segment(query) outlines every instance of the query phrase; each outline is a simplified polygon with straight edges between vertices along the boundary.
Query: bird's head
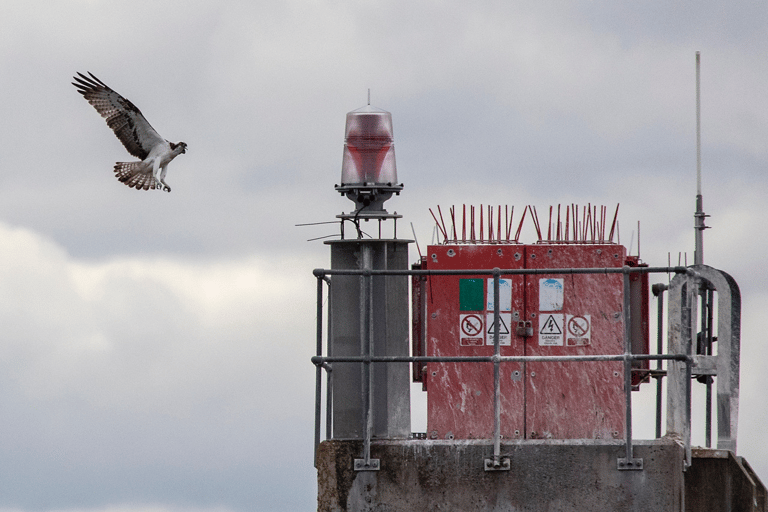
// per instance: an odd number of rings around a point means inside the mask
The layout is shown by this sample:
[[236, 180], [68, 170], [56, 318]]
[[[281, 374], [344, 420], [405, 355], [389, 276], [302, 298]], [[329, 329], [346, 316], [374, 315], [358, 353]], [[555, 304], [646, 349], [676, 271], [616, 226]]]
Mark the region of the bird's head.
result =
[[180, 148], [179, 154], [187, 153], [186, 152], [187, 144], [184, 142], [181, 142], [177, 143], [170, 143], [172, 151], [173, 150], [177, 150], [177, 148]]

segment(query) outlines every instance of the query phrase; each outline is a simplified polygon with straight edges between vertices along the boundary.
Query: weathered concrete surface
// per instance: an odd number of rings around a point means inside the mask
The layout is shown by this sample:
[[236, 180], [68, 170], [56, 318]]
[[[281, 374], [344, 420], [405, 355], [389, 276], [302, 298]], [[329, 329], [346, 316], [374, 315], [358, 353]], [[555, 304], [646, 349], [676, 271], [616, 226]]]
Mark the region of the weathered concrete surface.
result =
[[695, 448], [692, 451], [692, 464], [685, 474], [686, 511], [693, 512], [703, 511], [716, 512], [766, 511], [766, 489], [745, 460], [726, 450]]
[[524, 512], [611, 511], [683, 511], [684, 505], [683, 448], [675, 442], [664, 439], [651, 442], [641, 442], [635, 446], [634, 457], [643, 458], [644, 471], [618, 471], [617, 459], [624, 456], [624, 444], [616, 441], [547, 440], [502, 443], [502, 455], [511, 458], [511, 471], [484, 472], [483, 461], [492, 455], [492, 442], [487, 440], [457, 441], [375, 441], [372, 446], [372, 457], [381, 459], [381, 471], [355, 473], [352, 460], [362, 455], [362, 442], [333, 440], [321, 443], [318, 453], [318, 512], [354, 511], [358, 512], [441, 511]]

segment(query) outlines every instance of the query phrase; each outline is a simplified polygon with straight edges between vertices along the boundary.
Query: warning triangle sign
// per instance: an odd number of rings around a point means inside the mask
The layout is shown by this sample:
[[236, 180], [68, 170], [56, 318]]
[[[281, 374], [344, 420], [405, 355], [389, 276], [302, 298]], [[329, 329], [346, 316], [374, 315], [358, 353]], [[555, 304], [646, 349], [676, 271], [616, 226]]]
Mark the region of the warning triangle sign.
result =
[[549, 316], [545, 321], [541, 329], [540, 334], [562, 334], [562, 331], [555, 318], [553, 315], [549, 315]]
[[[499, 334], [501, 335], [510, 334], [509, 328], [504, 321], [503, 317], [501, 314], [499, 317]], [[489, 315], [489, 319], [488, 324], [489, 324], [489, 328], [487, 332], [490, 336], [494, 334], [494, 323], [491, 315]]]

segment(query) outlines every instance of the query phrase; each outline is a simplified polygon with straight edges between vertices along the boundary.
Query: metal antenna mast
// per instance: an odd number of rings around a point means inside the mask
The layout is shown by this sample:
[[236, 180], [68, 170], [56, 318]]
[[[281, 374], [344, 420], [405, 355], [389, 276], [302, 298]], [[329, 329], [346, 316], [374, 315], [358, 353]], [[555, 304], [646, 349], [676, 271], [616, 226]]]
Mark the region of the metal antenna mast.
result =
[[699, 265], [703, 265], [703, 232], [707, 227], [704, 220], [707, 216], [703, 210], [703, 205], [701, 179], [701, 119], [700, 96], [700, 52], [696, 51], [696, 140], [697, 162], [697, 188], [695, 222], [695, 241], [694, 264]]

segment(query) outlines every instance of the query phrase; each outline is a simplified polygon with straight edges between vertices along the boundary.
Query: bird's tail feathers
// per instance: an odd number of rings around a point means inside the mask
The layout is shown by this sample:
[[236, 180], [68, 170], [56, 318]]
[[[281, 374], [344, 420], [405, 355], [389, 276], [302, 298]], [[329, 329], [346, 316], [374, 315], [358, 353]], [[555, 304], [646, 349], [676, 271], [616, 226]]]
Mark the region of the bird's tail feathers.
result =
[[141, 161], [135, 161], [133, 162], [116, 162], [114, 169], [115, 175], [118, 180], [124, 183], [128, 186], [140, 190], [161, 189], [162, 185], [156, 181], [153, 175], [151, 166], [145, 164]]

